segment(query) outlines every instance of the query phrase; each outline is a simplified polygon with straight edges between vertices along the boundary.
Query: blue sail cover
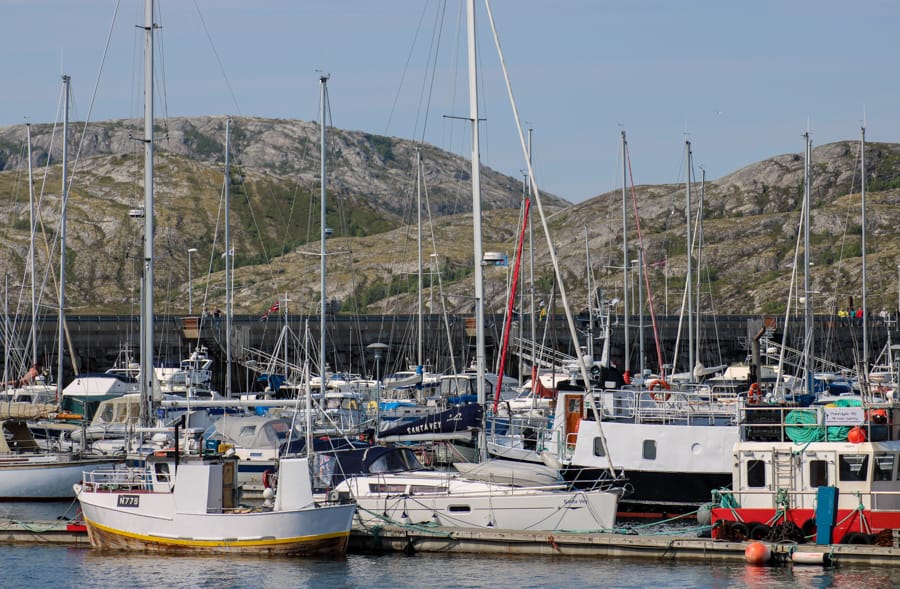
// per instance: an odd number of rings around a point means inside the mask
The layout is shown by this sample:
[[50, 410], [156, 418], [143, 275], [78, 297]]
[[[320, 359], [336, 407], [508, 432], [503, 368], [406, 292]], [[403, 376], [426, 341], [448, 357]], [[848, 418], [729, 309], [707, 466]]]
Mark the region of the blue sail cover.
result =
[[482, 407], [477, 404], [468, 404], [454, 407], [448, 410], [427, 416], [411, 422], [388, 429], [379, 433], [379, 437], [445, 433], [465, 432], [470, 430], [480, 428], [483, 414]]

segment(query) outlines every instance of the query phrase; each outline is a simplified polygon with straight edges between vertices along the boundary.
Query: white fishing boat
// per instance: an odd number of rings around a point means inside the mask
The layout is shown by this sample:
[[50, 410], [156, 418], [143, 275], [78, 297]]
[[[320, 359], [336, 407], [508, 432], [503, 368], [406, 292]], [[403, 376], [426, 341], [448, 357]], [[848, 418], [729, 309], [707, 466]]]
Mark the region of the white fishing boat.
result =
[[92, 547], [103, 550], [124, 550], [171, 553], [232, 553], [278, 555], [298, 554], [307, 555], [342, 554], [346, 549], [355, 508], [353, 503], [323, 506], [315, 503], [313, 496], [307, 458], [284, 459], [279, 462], [279, 485], [264, 505], [252, 508], [240, 507], [237, 480], [237, 458], [221, 456], [182, 456], [176, 450], [156, 452], [148, 458], [144, 468], [93, 471], [84, 473], [84, 482], [75, 486]]

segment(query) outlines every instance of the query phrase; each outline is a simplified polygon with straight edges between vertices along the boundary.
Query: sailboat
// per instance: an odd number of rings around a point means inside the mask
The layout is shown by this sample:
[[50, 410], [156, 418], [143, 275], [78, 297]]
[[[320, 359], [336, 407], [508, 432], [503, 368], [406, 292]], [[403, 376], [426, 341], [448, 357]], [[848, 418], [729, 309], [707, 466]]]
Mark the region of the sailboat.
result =
[[[459, 473], [427, 472], [409, 460], [399, 468], [377, 469], [348, 478], [335, 487], [333, 496], [353, 498], [359, 506], [356, 518], [362, 526], [386, 521], [403, 523], [428, 521], [449, 527], [491, 527], [497, 529], [521, 529], [549, 531], [600, 529], [610, 528], [615, 521], [621, 489], [573, 491], [561, 483], [544, 486], [507, 484], [474, 479]], [[476, 327], [475, 388], [478, 404], [461, 406], [451, 418], [462, 425], [466, 412], [479, 413], [487, 401], [486, 396], [481, 217], [478, 97], [475, 46], [475, 1], [467, 0], [467, 13], [470, 117], [472, 128], [472, 153], [473, 241], [475, 276], [475, 323]], [[481, 458], [487, 457], [483, 423], [476, 431]], [[445, 424], [436, 417], [423, 425], [424, 432], [435, 432]], [[489, 463], [485, 464], [483, 476], [490, 477], [490, 470], [508, 480], [510, 470], [507, 466], [502, 475]], [[470, 429], [464, 426], [459, 429], [439, 432], [448, 436], [470, 435]]]
[[[99, 549], [183, 553], [328, 554], [342, 553], [346, 550], [352, 518], [356, 508], [354, 504], [318, 505], [313, 498], [308, 458], [283, 459], [279, 461], [279, 485], [267, 491], [265, 505], [252, 509], [240, 507], [237, 480], [237, 458], [216, 453], [183, 454], [179, 445], [179, 431], [176, 427], [174, 448], [159, 450], [148, 456], [141, 467], [85, 473], [83, 483], [75, 485], [92, 547]], [[159, 401], [152, 398], [152, 330], [153, 140], [153, 0], [145, 0], [145, 105], [144, 114], [145, 174], [145, 270], [142, 315], [142, 420], [144, 424]]]
[[[90, 456], [81, 451], [49, 450], [38, 441], [30, 426], [37, 420], [51, 419], [61, 414], [56, 386], [48, 383], [37, 355], [34, 331], [36, 313], [33, 295], [32, 302], [32, 362], [30, 370], [14, 383], [15, 388], [5, 391], [4, 398], [0, 403], [0, 501], [46, 501], [70, 499], [75, 496], [71, 485], [81, 480], [84, 472], [103, 467], [114, 467], [121, 460], [107, 456]], [[69, 88], [70, 77], [63, 75], [63, 84], [65, 97], [62, 170], [62, 207], [61, 222], [64, 228], [65, 204], [67, 197], [67, 159], [66, 142], [68, 122]], [[64, 288], [64, 275], [60, 275], [60, 334], [63, 330]], [[31, 161], [29, 157], [29, 194], [33, 189], [31, 178]], [[62, 226], [59, 233], [61, 250], [65, 250]], [[31, 151], [30, 126], [27, 130], [29, 156]], [[33, 245], [30, 252], [33, 283]], [[62, 365], [62, 347], [60, 347], [58, 366]], [[61, 369], [57, 383], [61, 382]], [[6, 341], [6, 350], [10, 347]]]

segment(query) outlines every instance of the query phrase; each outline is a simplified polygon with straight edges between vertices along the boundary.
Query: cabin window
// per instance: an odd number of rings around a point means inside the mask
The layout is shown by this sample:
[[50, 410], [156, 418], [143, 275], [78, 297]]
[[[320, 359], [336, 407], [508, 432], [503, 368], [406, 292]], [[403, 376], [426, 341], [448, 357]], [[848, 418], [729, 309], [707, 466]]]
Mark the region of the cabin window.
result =
[[655, 460], [657, 457], [657, 448], [655, 440], [643, 440], [643, 448], [642, 455], [644, 459], [649, 460]]
[[600, 457], [605, 457], [606, 453], [605, 446], [601, 437], [595, 437], [593, 445], [593, 452], [595, 456]]
[[443, 486], [427, 485], [410, 485], [410, 494], [446, 493], [449, 491], [448, 486], [444, 485]]
[[468, 505], [449, 505], [447, 510], [451, 513], [471, 513], [471, 507]]
[[874, 468], [873, 479], [876, 481], [889, 481], [893, 480], [893, 471], [895, 459], [895, 454], [877, 454], [874, 458]]
[[170, 472], [168, 463], [156, 463], [155, 465], [156, 477], [158, 481], [163, 482], [168, 482], [170, 479]]
[[746, 464], [746, 470], [747, 486], [753, 488], [758, 488], [765, 487], [766, 482], [765, 461], [761, 460], [748, 460]]
[[868, 455], [860, 454], [839, 455], [839, 481], [867, 481], [868, 459]]
[[402, 494], [406, 494], [406, 484], [373, 483], [369, 483], [369, 489], [370, 493], [379, 493]]
[[811, 460], [809, 463], [809, 481], [810, 487], [817, 488], [817, 487], [828, 486], [828, 463], [824, 460]]

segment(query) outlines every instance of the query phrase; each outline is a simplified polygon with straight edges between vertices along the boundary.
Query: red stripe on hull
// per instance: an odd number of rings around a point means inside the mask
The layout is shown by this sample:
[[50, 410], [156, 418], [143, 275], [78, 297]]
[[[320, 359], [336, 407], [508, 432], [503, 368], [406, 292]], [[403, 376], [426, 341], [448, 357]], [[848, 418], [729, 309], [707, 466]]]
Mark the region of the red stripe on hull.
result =
[[[791, 509], [786, 511], [782, 517], [778, 516], [776, 510], [772, 509], [730, 508], [716, 508], [712, 510], [713, 538], [717, 537], [719, 529], [717, 522], [743, 523], [749, 526], [753, 524], [762, 524], [770, 526], [789, 521], [801, 527], [809, 520], [815, 521], [815, 512], [811, 509]], [[873, 511], [867, 510], [861, 511], [844, 509], [838, 511], [836, 522], [832, 537], [832, 543], [839, 543], [849, 533], [859, 533], [874, 534], [884, 529], [900, 529], [900, 511]]]

